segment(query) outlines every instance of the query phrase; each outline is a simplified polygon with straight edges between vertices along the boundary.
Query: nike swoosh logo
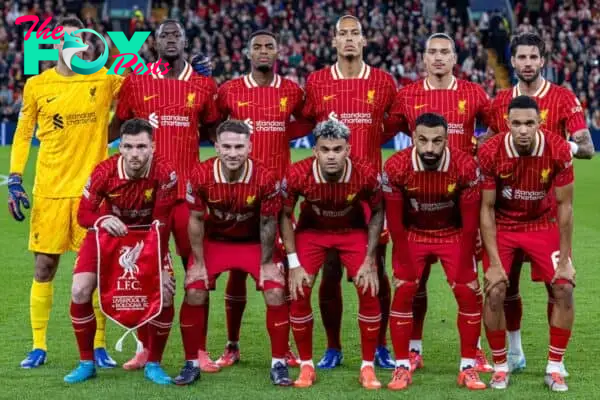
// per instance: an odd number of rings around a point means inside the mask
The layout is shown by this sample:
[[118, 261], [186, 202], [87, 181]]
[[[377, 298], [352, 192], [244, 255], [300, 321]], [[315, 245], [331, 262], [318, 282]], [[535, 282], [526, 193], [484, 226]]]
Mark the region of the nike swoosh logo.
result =
[[418, 110], [425, 107], [426, 106], [428, 105], [426, 104], [421, 104], [419, 105], [415, 105], [414, 108], [416, 110]]
[[414, 187], [410, 188], [407, 188], [407, 191], [415, 191], [419, 189], [419, 187]]
[[238, 101], [237, 104], [238, 107], [242, 107], [247, 106], [251, 103], [249, 101], [245, 102]]
[[302, 331], [306, 330], [306, 327], [298, 328], [292, 327], [292, 330], [295, 331]]
[[208, 202], [211, 203], [218, 203], [222, 201], [220, 199], [212, 200], [214, 199], [209, 199]]
[[144, 101], [148, 101], [156, 97], [157, 97], [159, 96], [155, 94], [155, 95], [148, 96], [144, 96]]
[[508, 173], [510, 174], [500, 174], [500, 178], [503, 179], [505, 179], [513, 175], [511, 174], [513, 173]]
[[468, 324], [473, 325], [480, 324], [481, 322], [481, 320], [476, 321], [472, 321], [468, 320], [467, 323]]
[[121, 194], [109, 194], [109, 196], [108, 194], [109, 198], [115, 198], [121, 196]]
[[411, 323], [411, 321], [406, 321], [404, 322], [398, 321], [396, 325], [400, 326], [405, 325], [407, 325]]
[[53, 101], [58, 97], [56, 96], [54, 97], [53, 97], [46, 99], [47, 103], [49, 103]]
[[380, 327], [374, 327], [376, 328], [368, 327], [367, 330], [371, 332], [374, 331], [375, 331], [380, 329]]
[[336, 97], [334, 96], [336, 95], [325, 95], [327, 96], [323, 96], [323, 100], [326, 101], [328, 101]]
[[277, 327], [283, 326], [289, 323], [287, 322], [289, 321], [284, 321], [286, 322], [276, 323], [275, 322], [274, 326]]

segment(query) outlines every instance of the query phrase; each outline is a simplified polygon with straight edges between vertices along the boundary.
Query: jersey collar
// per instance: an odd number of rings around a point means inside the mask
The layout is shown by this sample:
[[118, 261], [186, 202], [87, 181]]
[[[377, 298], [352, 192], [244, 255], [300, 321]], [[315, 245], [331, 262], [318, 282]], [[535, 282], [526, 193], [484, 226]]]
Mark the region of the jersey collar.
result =
[[[352, 171], [352, 162], [350, 158], [346, 158], [346, 162], [344, 168], [344, 170], [339, 179], [336, 183], [349, 183]], [[314, 178], [316, 183], [329, 183], [325, 178], [322, 173], [322, 171], [316, 158], [313, 161], [312, 169]]]
[[[190, 64], [186, 62], [185, 61], [185, 65], [181, 73], [178, 77], [177, 80], [188, 81], [192, 74], [193, 70]], [[165, 76], [159, 73], [160, 74], [155, 74], [151, 72], [151, 76], [152, 75], [154, 79], [165, 79]], [[154, 64], [150, 64], [148, 68], [153, 68]]]
[[241, 183], [248, 184], [252, 176], [253, 170], [253, 161], [248, 158], [243, 166], [243, 170], [239, 177], [236, 181], [229, 182], [225, 176], [223, 171], [220, 159], [217, 158], [213, 164], [213, 168], [214, 178], [216, 183], [221, 183], [225, 184], [234, 183]]
[[[532, 152], [531, 156], [537, 157], [541, 157], [543, 154], [545, 146], [545, 136], [542, 132], [538, 130], [535, 136], [535, 141], [534, 148]], [[512, 139], [510, 132], [505, 135], [504, 141], [505, 149], [509, 158], [516, 158], [520, 157]]]
[[[245, 85], [248, 89], [260, 87], [255, 80], [250, 73], [250, 74], [244, 75], [243, 80], [243, 81]], [[269, 87], [276, 88], [280, 88], [282, 80], [281, 76], [278, 74], [274, 74], [273, 79], [268, 86]]]
[[[371, 71], [371, 67], [364, 62], [362, 62], [362, 66], [360, 71], [357, 77], [357, 79], [368, 79], [370, 75]], [[343, 75], [340, 68], [339, 67], [338, 63], [336, 62], [330, 69], [332, 76], [334, 80], [343, 79], [348, 79], [343, 76]]]
[[[443, 152], [441, 161], [436, 171], [443, 172], [447, 172], [449, 168], [450, 162], [450, 152], [448, 147], [446, 147]], [[414, 171], [427, 171], [424, 166], [420, 158], [417, 153], [416, 147], [413, 147], [412, 154], [412, 165]]]
[[[443, 90], [457, 90], [458, 88], [458, 82], [457, 80], [453, 75], [449, 85], [446, 89], [440, 89]], [[435, 90], [437, 89], [430, 85], [427, 78], [426, 77], [423, 81], [423, 86], [425, 91], [431, 90]]]
[[[119, 179], [124, 180], [128, 180], [132, 179], [127, 175], [124, 164], [124, 160], [122, 156], [119, 156], [117, 163], [117, 170]], [[148, 178], [150, 171], [152, 163], [151, 157], [148, 161], [148, 165], [146, 170], [141, 178]]]
[[[542, 78], [542, 84], [538, 89], [531, 97], [540, 98], [540, 99], [544, 97], [548, 92], [550, 90], [551, 84], [550, 82], [545, 79]], [[523, 94], [520, 89], [518, 82], [513, 88], [512, 95], [513, 98], [523, 95]]]

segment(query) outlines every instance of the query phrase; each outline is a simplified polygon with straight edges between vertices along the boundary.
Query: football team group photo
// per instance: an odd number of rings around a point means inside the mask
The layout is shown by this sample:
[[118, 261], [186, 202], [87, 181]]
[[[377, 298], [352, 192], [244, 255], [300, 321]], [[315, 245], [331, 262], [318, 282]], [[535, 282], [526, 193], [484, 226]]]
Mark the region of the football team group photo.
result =
[[[600, 8], [587, 1], [505, 1], [486, 11], [459, 1], [306, 1], [218, 2], [169, 1], [142, 8], [132, 5], [121, 25], [127, 39], [139, 31], [152, 31], [139, 51], [147, 71], [129, 68], [122, 74], [108, 71], [123, 46], [105, 33], [111, 17], [99, 15], [119, 2], [92, 2], [71, 13], [68, 2], [5, 1], [5, 25], [18, 28], [6, 51], [18, 49], [29, 26], [16, 17], [36, 15], [62, 37], [44, 48], [56, 50], [57, 61], [42, 61], [39, 75], [24, 75], [22, 67], [3, 69], [3, 87], [12, 89], [4, 121], [14, 120], [14, 135], [6, 156], [8, 213], [2, 224], [12, 244], [3, 249], [19, 261], [18, 292], [11, 292], [11, 304], [26, 312], [18, 326], [6, 324], [2, 333], [17, 337], [7, 366], [11, 380], [35, 386], [36, 378], [60, 395], [70, 388], [83, 388], [86, 397], [107, 389], [114, 382], [169, 397], [177, 386], [191, 387], [181, 396], [240, 393], [226, 385], [251, 380], [259, 396], [359, 396], [369, 390], [415, 392], [419, 397], [456, 398], [458, 391], [509, 392], [518, 397], [570, 391], [582, 398], [594, 398], [578, 375], [585, 368], [571, 352], [593, 354], [594, 314], [581, 314], [582, 339], [575, 328], [575, 293], [591, 311], [593, 287], [578, 293], [578, 279], [593, 280], [593, 239], [599, 231], [597, 213], [589, 214], [598, 185], [594, 143], [598, 106]], [[78, 68], [110, 49], [108, 64], [89, 74]], [[552, 34], [564, 19], [570, 32], [554, 45]], [[583, 48], [574, 62], [575, 42]], [[579, 183], [584, 168], [589, 182]]]

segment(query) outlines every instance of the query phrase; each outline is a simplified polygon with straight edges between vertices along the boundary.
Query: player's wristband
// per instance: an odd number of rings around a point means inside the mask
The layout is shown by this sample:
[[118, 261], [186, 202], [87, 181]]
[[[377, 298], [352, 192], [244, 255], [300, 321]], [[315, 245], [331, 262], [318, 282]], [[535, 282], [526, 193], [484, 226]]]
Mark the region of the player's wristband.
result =
[[288, 254], [287, 255], [288, 265], [289, 269], [294, 269], [300, 267], [301, 265], [298, 258], [297, 253], [290, 253]]
[[571, 151], [573, 155], [577, 154], [579, 146], [578, 145], [578, 144], [572, 141], [569, 141], [569, 144], [571, 148]]

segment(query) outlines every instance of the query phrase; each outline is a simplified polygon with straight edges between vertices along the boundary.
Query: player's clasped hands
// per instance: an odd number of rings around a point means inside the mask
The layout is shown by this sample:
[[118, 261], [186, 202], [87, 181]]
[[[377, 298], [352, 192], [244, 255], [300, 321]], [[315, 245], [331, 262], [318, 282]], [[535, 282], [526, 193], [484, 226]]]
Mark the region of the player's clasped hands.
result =
[[376, 296], [379, 291], [379, 281], [377, 273], [377, 269], [376, 264], [374, 259], [370, 257], [366, 257], [362, 265], [359, 269], [356, 275], [355, 280], [356, 285], [363, 289], [362, 293], [366, 294], [369, 289], [371, 290], [371, 295]]
[[118, 217], [114, 216], [110, 216], [101, 222], [100, 226], [107, 231], [110, 235], [115, 236], [122, 237], [126, 235], [128, 231], [126, 226]]
[[312, 285], [312, 281], [311, 276], [307, 274], [305, 269], [301, 266], [297, 267], [289, 270], [289, 275], [288, 282], [291, 298], [296, 301], [300, 297], [304, 297], [304, 291], [303, 287], [306, 286], [310, 287]]

